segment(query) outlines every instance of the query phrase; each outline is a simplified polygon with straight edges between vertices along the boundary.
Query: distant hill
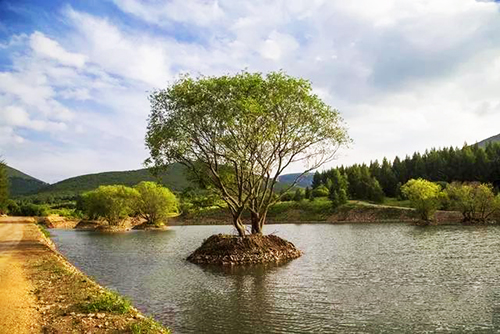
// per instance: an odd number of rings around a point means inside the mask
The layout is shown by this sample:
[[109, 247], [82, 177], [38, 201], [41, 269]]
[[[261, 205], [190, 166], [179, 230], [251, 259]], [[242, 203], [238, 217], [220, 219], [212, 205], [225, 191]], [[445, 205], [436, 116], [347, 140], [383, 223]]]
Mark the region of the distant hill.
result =
[[6, 166], [6, 173], [9, 180], [9, 188], [10, 196], [14, 197], [32, 194], [37, 192], [49, 185], [42, 181], [9, 166]]
[[[281, 184], [290, 184], [294, 182], [295, 180], [301, 173], [292, 173], [290, 174], [285, 174], [280, 176], [278, 180]], [[313, 174], [309, 173], [307, 174], [306, 174], [298, 181], [296, 185], [303, 188], [311, 186], [313, 178]]]
[[477, 143], [479, 147], [486, 147], [487, 144], [491, 142], [500, 142], [500, 134], [496, 135], [481, 141]]
[[[95, 189], [102, 185], [118, 185], [133, 186], [143, 181], [158, 181], [165, 186], [174, 191], [181, 191], [190, 186], [195, 186], [187, 178], [185, 172], [185, 167], [180, 164], [172, 164], [167, 171], [160, 174], [158, 179], [147, 169], [143, 169], [127, 171], [123, 171], [105, 172], [78, 176], [66, 179], [53, 184], [48, 184], [32, 177], [19, 171], [9, 167], [7, 173], [11, 183], [11, 195], [14, 197], [27, 196], [43, 200], [52, 197], [74, 197], [86, 191]], [[288, 184], [292, 183], [299, 174], [287, 174], [280, 176], [276, 189], [278, 190], [284, 188]], [[302, 179], [297, 186], [302, 187], [310, 186], [312, 179], [312, 174], [307, 174]]]
[[190, 181], [186, 178], [184, 171], [185, 167], [179, 164], [174, 164], [169, 167], [167, 171], [160, 174], [158, 179], [147, 169], [143, 169], [127, 171], [104, 172], [100, 173], [83, 175], [66, 179], [48, 186], [40, 190], [37, 194], [38, 197], [55, 196], [74, 196], [86, 191], [95, 189], [102, 185], [118, 185], [133, 186], [143, 181], [158, 181], [165, 186], [175, 191], [180, 191], [192, 185]]

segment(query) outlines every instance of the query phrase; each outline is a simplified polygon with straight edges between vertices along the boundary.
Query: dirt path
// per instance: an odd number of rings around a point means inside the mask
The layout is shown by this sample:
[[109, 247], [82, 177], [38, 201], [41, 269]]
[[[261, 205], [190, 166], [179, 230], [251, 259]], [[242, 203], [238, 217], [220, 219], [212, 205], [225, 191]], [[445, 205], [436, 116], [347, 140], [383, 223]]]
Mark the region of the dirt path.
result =
[[0, 333], [28, 333], [39, 332], [38, 319], [38, 313], [35, 308], [36, 304], [33, 294], [31, 292], [33, 288], [30, 281], [27, 279], [24, 266], [28, 255], [24, 250], [24, 241], [21, 242], [26, 229], [37, 228], [33, 223], [28, 222], [24, 219], [10, 219], [2, 218], [0, 221]]

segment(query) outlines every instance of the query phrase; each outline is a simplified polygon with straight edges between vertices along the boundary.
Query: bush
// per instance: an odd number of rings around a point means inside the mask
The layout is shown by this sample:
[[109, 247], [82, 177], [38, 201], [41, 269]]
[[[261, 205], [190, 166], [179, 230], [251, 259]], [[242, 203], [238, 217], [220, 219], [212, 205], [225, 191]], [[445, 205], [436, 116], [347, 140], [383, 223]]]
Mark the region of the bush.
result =
[[305, 193], [303, 189], [297, 188], [294, 194], [293, 200], [297, 202], [298, 202], [302, 201], [305, 197]]
[[328, 197], [329, 193], [329, 192], [328, 188], [324, 185], [321, 185], [316, 188], [312, 190], [312, 195], [315, 197]]
[[49, 215], [49, 207], [46, 205], [39, 205], [31, 203], [21, 203], [19, 204], [12, 201], [9, 203], [8, 210], [11, 215], [16, 216], [23, 216], [40, 217]]
[[466, 222], [477, 221], [484, 222], [497, 211], [500, 210], [500, 195], [495, 196], [491, 185], [474, 182], [475, 183], [461, 183], [455, 182], [447, 186], [445, 192], [448, 198], [449, 206], [454, 209], [461, 212]]
[[168, 217], [179, 212], [178, 201], [174, 194], [168, 189], [157, 184], [158, 183], [144, 181], [138, 184], [135, 188], [140, 196], [136, 199], [135, 208], [139, 215], [146, 219], [148, 224], [162, 224], [166, 219]]
[[403, 194], [409, 199], [412, 206], [416, 209], [422, 220], [426, 221], [430, 221], [434, 213], [440, 206], [443, 196], [440, 186], [432, 182], [422, 179], [410, 179], [402, 188]]
[[91, 219], [103, 219], [111, 225], [119, 225], [125, 219], [134, 213], [134, 206], [139, 196], [138, 191], [129, 187], [118, 185], [111, 186], [101, 186], [95, 190], [87, 192], [82, 195], [82, 200], [83, 212]]

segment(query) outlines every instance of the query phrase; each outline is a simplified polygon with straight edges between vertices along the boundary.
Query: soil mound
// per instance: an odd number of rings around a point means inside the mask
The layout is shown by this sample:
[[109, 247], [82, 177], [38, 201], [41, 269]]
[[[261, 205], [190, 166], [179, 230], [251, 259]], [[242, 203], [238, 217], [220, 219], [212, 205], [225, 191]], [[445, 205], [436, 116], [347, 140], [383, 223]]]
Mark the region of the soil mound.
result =
[[241, 264], [253, 264], [275, 262], [282, 262], [297, 258], [301, 256], [302, 252], [295, 247], [292, 243], [274, 235], [251, 235], [244, 237], [220, 234], [213, 235], [204, 241], [202, 245], [186, 259], [189, 261], [198, 264], [236, 265]]

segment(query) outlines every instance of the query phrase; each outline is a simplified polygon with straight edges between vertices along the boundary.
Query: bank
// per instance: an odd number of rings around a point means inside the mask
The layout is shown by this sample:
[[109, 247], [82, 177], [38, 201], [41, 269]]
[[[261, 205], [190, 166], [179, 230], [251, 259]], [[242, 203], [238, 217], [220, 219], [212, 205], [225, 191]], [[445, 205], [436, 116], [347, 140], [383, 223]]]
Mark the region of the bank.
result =
[[[17, 298], [31, 301], [27, 305], [20, 308], [16, 308], [13, 312], [23, 313], [30, 312], [30, 317], [37, 320], [26, 330], [20, 329], [13, 329], [17, 333], [31, 333], [35, 332], [50, 333], [169, 333], [168, 329], [159, 324], [151, 318], [145, 317], [142, 313], [132, 306], [128, 299], [116, 293], [101, 286], [77, 269], [58, 252], [51, 241], [34, 222], [34, 219], [18, 219], [14, 221], [7, 218], [1, 218], [0, 225], [7, 225], [18, 234], [22, 233], [22, 239], [10, 241], [10, 247], [9, 251], [15, 253], [15, 257], [11, 256], [6, 257], [4, 261], [8, 262], [17, 261], [22, 264], [22, 269], [19, 273], [19, 280], [26, 280], [26, 284], [29, 288], [29, 295], [19, 289]], [[0, 296], [0, 301], [6, 297]], [[17, 317], [17, 313], [12, 316]]]

